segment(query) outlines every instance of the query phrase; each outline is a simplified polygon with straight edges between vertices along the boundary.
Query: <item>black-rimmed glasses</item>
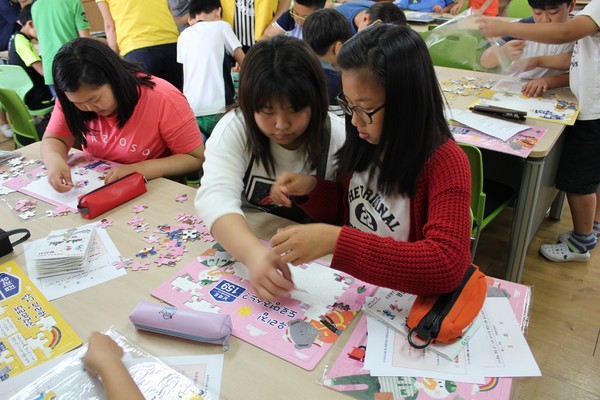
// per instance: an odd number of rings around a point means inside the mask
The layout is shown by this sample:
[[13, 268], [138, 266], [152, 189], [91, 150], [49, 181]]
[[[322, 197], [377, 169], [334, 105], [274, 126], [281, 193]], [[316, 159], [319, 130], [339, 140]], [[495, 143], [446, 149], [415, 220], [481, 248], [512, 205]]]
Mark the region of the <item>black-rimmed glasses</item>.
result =
[[366, 110], [358, 106], [351, 106], [347, 101], [343, 93], [339, 93], [336, 98], [337, 101], [343, 112], [351, 117], [354, 113], [363, 121], [367, 124], [371, 124], [373, 115], [385, 107], [385, 103], [375, 108], [370, 110]]

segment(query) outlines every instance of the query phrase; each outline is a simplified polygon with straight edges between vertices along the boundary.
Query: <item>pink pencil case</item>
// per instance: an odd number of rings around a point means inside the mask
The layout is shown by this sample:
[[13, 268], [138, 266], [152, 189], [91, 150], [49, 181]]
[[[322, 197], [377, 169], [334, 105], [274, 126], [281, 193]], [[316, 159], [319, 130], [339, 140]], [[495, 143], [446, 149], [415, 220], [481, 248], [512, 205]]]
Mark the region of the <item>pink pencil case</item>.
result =
[[222, 344], [226, 350], [228, 346], [228, 340], [232, 332], [232, 324], [229, 314], [220, 314], [177, 308], [162, 304], [153, 303], [145, 301], [140, 301], [129, 316], [131, 321], [137, 329], [149, 331], [206, 343]]

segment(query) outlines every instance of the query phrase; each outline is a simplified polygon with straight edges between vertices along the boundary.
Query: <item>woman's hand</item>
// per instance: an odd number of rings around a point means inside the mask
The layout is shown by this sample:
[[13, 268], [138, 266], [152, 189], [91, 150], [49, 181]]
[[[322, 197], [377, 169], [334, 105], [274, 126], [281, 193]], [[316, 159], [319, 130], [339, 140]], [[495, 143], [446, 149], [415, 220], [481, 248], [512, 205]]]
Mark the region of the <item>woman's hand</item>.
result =
[[249, 271], [250, 280], [257, 295], [264, 300], [272, 300], [286, 296], [294, 287], [289, 267], [286, 263], [282, 261], [281, 257], [270, 249], [260, 245], [245, 257], [245, 264]]
[[333, 252], [342, 227], [337, 226], [317, 223], [318, 224], [295, 225], [280, 229], [276, 235], [271, 239], [270, 243], [275, 253], [282, 254], [281, 261], [297, 265], [312, 261]]
[[67, 192], [73, 188], [73, 184], [70, 169], [66, 162], [55, 158], [52, 165], [47, 165], [47, 178], [49, 183], [53, 189], [60, 193]]
[[292, 203], [289, 197], [292, 196], [300, 196], [309, 195], [313, 191], [317, 184], [317, 179], [315, 176], [302, 174], [290, 173], [287, 172], [280, 175], [271, 187], [270, 196], [275, 204], [287, 207], [291, 207]]

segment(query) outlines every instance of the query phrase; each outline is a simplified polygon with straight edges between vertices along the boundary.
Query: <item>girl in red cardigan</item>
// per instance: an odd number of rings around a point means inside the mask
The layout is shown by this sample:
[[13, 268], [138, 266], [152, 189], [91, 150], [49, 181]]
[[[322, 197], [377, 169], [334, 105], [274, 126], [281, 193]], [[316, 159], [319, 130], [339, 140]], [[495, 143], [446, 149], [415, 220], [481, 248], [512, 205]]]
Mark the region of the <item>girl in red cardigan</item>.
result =
[[284, 228], [272, 238], [271, 243], [276, 253], [283, 254], [282, 260], [296, 265], [333, 253], [331, 266], [367, 282], [415, 294], [433, 295], [449, 292], [456, 288], [470, 263], [470, 168], [466, 156], [452, 138], [443, 113], [443, 99], [428, 51], [421, 37], [409, 28], [384, 24], [378, 24], [362, 31], [343, 45], [337, 59], [341, 72], [343, 92], [337, 98], [346, 115], [346, 143], [337, 153], [338, 173], [337, 182], [325, 181], [314, 176], [286, 173], [280, 176], [270, 192], [275, 203], [290, 206], [293, 200], [314, 220], [323, 222]]

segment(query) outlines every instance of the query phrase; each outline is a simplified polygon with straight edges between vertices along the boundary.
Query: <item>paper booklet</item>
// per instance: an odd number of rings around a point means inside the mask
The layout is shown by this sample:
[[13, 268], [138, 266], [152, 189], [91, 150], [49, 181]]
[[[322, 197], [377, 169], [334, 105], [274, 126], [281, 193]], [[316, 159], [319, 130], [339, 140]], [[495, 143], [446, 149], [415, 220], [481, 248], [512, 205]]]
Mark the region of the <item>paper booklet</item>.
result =
[[[399, 332], [407, 336], [409, 331], [406, 324], [411, 307], [417, 296], [413, 294], [406, 293], [388, 288], [379, 287], [372, 297], [368, 297], [363, 308], [364, 313], [375, 318]], [[478, 319], [474, 321], [463, 335], [461, 339], [451, 344], [433, 343], [426, 347], [451, 361], [455, 359], [456, 357], [480, 327], [480, 323]]]
[[152, 291], [151, 295], [174, 306], [202, 311], [230, 314], [233, 325], [233, 335], [307, 370], [313, 369], [350, 323], [362, 306], [367, 296], [372, 294], [375, 287], [317, 262], [291, 267], [292, 277], [296, 287], [289, 296], [271, 302], [259, 298], [254, 292], [245, 266], [231, 257], [218, 243], [211, 249], [180, 270]]
[[75, 228], [51, 231], [37, 252], [34, 262], [38, 278], [51, 276], [75, 272], [84, 272], [87, 262], [88, 251], [94, 235], [95, 223]]

